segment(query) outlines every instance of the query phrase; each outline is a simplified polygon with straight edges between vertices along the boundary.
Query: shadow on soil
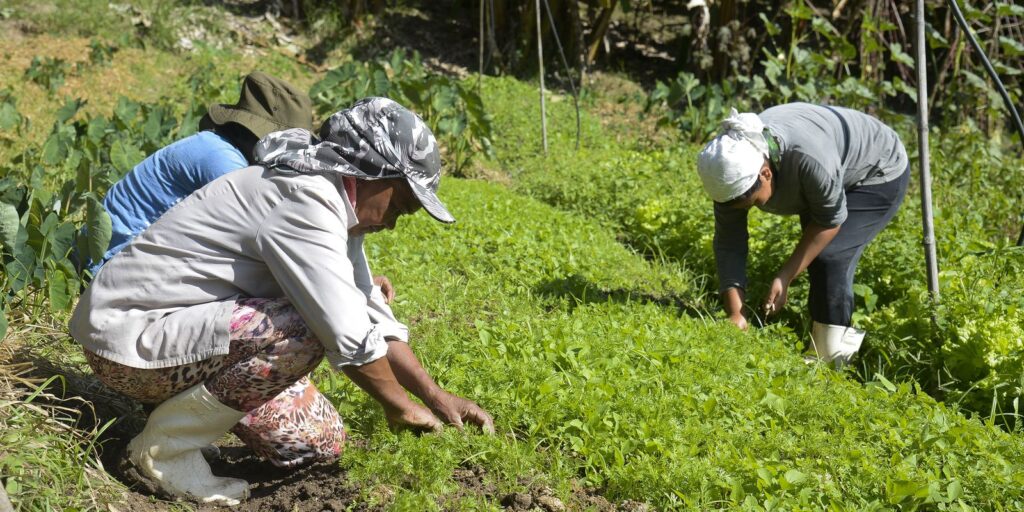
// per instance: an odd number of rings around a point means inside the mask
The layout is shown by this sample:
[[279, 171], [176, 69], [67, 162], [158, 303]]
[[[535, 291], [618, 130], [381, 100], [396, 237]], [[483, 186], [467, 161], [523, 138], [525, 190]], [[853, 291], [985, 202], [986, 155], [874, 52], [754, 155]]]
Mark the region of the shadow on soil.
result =
[[676, 309], [678, 313], [697, 318], [706, 318], [711, 315], [697, 300], [676, 294], [658, 295], [632, 290], [619, 289], [615, 290], [609, 290], [593, 283], [576, 274], [566, 278], [550, 280], [539, 285], [534, 289], [535, 293], [547, 297], [563, 297], [572, 299], [575, 303], [569, 306], [570, 310], [582, 304], [593, 304], [610, 302], [621, 303], [651, 303]]

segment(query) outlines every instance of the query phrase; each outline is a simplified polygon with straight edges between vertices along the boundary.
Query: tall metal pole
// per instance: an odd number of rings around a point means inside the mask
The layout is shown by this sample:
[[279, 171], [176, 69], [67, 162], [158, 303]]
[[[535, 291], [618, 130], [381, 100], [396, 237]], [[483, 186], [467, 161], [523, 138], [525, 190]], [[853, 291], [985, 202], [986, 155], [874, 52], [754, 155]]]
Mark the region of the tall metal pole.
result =
[[917, 0], [917, 56], [916, 63], [918, 82], [917, 86], [918, 98], [918, 135], [920, 162], [921, 201], [923, 228], [923, 237], [927, 269], [928, 287], [932, 300], [938, 302], [939, 296], [938, 271], [933, 222], [928, 129], [927, 83], [925, 28], [925, 5], [924, 0]]
[[540, 97], [541, 117], [542, 137], [544, 153], [547, 156], [548, 149], [548, 145], [546, 125], [546, 115], [545, 94], [542, 37], [541, 7], [540, 0], [536, 0], [536, 6], [537, 40], [540, 87]]

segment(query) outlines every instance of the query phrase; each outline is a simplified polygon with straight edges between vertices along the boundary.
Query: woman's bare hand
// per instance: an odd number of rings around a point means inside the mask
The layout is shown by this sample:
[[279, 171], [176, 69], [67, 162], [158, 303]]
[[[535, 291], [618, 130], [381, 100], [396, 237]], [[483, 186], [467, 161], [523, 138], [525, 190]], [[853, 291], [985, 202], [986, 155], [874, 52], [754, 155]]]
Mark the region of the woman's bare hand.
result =
[[400, 410], [386, 411], [386, 415], [389, 426], [392, 431], [398, 431], [405, 430], [438, 432], [442, 430], [442, 422], [427, 408], [415, 402], [411, 402], [408, 406]]
[[386, 276], [373, 276], [373, 283], [380, 288], [386, 304], [390, 304], [393, 300], [395, 295], [394, 287], [390, 281]]
[[439, 418], [461, 430], [466, 423], [479, 426], [485, 432], [492, 435], [495, 431], [493, 419], [488, 413], [474, 402], [439, 389], [428, 404], [430, 408]]

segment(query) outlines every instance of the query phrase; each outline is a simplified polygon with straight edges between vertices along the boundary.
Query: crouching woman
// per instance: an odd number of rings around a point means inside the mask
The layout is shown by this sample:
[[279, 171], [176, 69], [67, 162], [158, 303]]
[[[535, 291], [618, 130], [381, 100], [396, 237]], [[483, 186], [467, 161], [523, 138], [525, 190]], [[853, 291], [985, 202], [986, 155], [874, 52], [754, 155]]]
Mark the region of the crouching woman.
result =
[[[368, 98], [332, 116], [321, 128], [319, 140], [306, 130], [292, 129], [270, 134], [256, 146], [258, 166], [228, 173], [178, 203], [106, 264], [83, 294], [71, 320], [71, 329], [98, 378], [117, 392], [156, 406], [142, 432], [128, 444], [128, 458], [167, 493], [230, 506], [248, 496], [247, 481], [213, 476], [201, 451], [231, 429], [256, 453], [282, 468], [338, 457], [345, 435], [337, 411], [306, 377], [324, 357], [380, 403], [391, 426], [435, 431], [445, 422], [460, 427], [465, 421], [493, 432], [492, 417], [473, 402], [443, 391], [427, 374], [407, 345], [408, 329], [396, 320], [373, 280], [361, 245], [365, 234], [395, 227], [397, 218], [422, 208], [441, 223], [455, 220], [435, 194], [441, 177], [437, 140], [418, 116], [386, 98]], [[422, 400], [426, 407], [410, 399], [407, 390]]]

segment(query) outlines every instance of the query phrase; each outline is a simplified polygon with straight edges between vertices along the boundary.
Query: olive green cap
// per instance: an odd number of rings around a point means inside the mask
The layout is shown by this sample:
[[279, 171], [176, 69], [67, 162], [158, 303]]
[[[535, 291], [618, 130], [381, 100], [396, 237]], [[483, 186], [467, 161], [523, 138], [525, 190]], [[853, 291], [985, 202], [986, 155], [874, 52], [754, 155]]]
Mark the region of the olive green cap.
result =
[[206, 115], [200, 123], [201, 127], [212, 125], [219, 126], [229, 123], [236, 123], [251, 131], [258, 140], [272, 132], [293, 128], [303, 128], [312, 132], [312, 103], [310, 97], [285, 81], [255, 70], [244, 78], [239, 100], [235, 105], [215, 104], [210, 106]]

